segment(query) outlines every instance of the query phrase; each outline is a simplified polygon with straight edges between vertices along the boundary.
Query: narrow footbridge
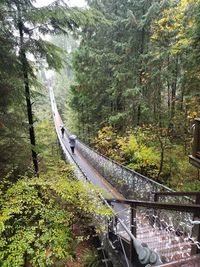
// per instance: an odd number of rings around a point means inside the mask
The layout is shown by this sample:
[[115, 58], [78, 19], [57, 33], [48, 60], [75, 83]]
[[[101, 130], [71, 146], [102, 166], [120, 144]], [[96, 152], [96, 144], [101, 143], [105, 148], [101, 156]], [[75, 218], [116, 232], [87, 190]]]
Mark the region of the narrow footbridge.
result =
[[68, 140], [69, 132], [65, 128], [65, 134], [62, 139], [60, 128], [63, 123], [61, 118], [58, 112], [52, 88], [50, 88], [50, 95], [53, 118], [59, 141], [67, 161], [74, 165], [74, 170], [78, 178], [87, 180], [102, 189], [104, 193], [100, 200], [111, 207], [113, 211], [113, 217], [108, 219], [98, 219], [102, 223], [106, 223], [107, 227], [107, 233], [100, 237], [102, 246], [99, 248], [105, 257], [103, 261], [106, 267], [114, 266], [125, 267], [160, 266], [167, 267], [172, 266], [177, 267], [181, 266], [188, 267], [200, 267], [200, 261], [200, 193], [196, 192], [176, 192], [146, 177], [123, 166], [100, 154], [78, 140], [77, 140], [75, 154], [71, 154]]

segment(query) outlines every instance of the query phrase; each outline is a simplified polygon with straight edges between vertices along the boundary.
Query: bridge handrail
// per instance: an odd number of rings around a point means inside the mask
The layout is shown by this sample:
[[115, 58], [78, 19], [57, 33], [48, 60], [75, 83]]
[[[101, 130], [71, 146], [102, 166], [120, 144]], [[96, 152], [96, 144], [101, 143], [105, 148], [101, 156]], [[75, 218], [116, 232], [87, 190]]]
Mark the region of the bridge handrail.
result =
[[99, 173], [121, 193], [124, 197], [129, 199], [136, 198], [143, 200], [150, 200], [152, 197], [151, 191], [164, 191], [173, 192], [173, 190], [153, 180], [142, 175], [135, 171], [128, 168], [96, 151], [92, 148], [78, 140], [77, 141], [77, 150], [90, 162], [93, 167], [97, 169]]
[[[151, 184], [153, 188], [153, 190], [149, 190], [145, 192], [145, 197], [141, 197], [141, 194], [136, 195], [138, 199], [151, 200], [155, 200], [155, 199], [157, 195], [155, 194], [163, 194], [163, 196], [167, 196], [170, 198], [166, 199], [165, 197], [165, 201], [170, 202], [172, 201], [171, 196], [173, 196], [173, 193], [176, 198], [176, 202], [180, 203], [184, 202], [193, 203], [193, 200], [185, 195], [177, 194], [177, 192], [172, 189], [149, 178], [119, 163], [112, 159], [111, 159], [92, 148], [78, 139], [77, 140], [77, 149], [88, 159], [88, 152], [87, 155], [84, 153], [85, 149], [81, 149], [81, 147], [85, 148], [95, 154], [104, 159], [105, 161], [110, 162], [115, 165], [129, 173], [138, 177], [137, 178], [141, 179], [146, 182]], [[98, 169], [98, 170], [108, 181], [108, 182], [112, 184], [112, 181], [106, 177], [105, 173], [100, 170], [96, 164], [93, 164], [93, 167]], [[129, 199], [133, 198], [137, 198], [135, 196], [129, 195], [125, 195], [121, 189], [117, 188], [124, 197]], [[70, 134], [67, 128], [65, 128], [67, 136], [71, 135]], [[117, 187], [115, 183], [114, 185], [112, 186]], [[91, 159], [89, 163], [92, 163]], [[126, 193], [127, 194], [127, 189], [126, 191], [125, 189]], [[154, 197], [153, 199], [153, 195], [154, 193]], [[156, 192], [154, 191], [159, 190]], [[182, 196], [182, 198], [179, 197]]]
[[163, 189], [168, 190], [171, 192], [174, 192], [174, 190], [170, 189], [170, 188], [155, 181], [154, 180], [147, 177], [139, 173], [134, 170], [131, 169], [124, 165], [123, 165], [116, 161], [102, 154], [98, 151], [94, 149], [88, 145], [79, 140], [77, 141], [82, 145], [86, 147], [95, 153], [109, 161], [110, 161], [124, 169], [125, 169], [130, 172], [136, 174], [136, 175], [141, 177], [141, 178], [157, 185], [163, 187]]
[[163, 195], [178, 196], [193, 196], [200, 195], [200, 192], [188, 192], [180, 191], [182, 192], [175, 191], [173, 192], [152, 192], [152, 194]]
[[[152, 193], [154, 196], [154, 201], [157, 202], [158, 202], [159, 198], [163, 196], [164, 197], [183, 197], [189, 201], [187, 202], [198, 204], [200, 204], [200, 192], [152, 192]], [[190, 197], [195, 197], [195, 199], [193, 199]]]
[[129, 204], [127, 205], [133, 206], [131, 205], [138, 207], [136, 206], [145, 207], [159, 209], [172, 210], [184, 212], [194, 213], [198, 215], [200, 215], [200, 205], [193, 204], [195, 205], [188, 204], [184, 204], [168, 203], [156, 202], [146, 201], [130, 200], [120, 199], [106, 198], [106, 201], [109, 203], [113, 202], [118, 203]]
[[[134, 226], [132, 231], [136, 237], [136, 228], [137, 226], [136, 221], [136, 217], [137, 207], [148, 208], [151, 212], [151, 216], [149, 212], [149, 218], [153, 223], [159, 227], [159, 229], [163, 228], [167, 228], [169, 226], [168, 230], [169, 232], [173, 230], [178, 236], [182, 235], [183, 236], [187, 236], [188, 240], [192, 242], [193, 246], [191, 246], [191, 254], [195, 254], [200, 253], [200, 219], [199, 221], [200, 215], [200, 203], [192, 204], [188, 204], [166, 203], [161, 202], [141, 201], [135, 200], [117, 199], [107, 198], [108, 203], [122, 203], [130, 206], [130, 209], [135, 212], [131, 212], [131, 221]], [[170, 223], [165, 220], [164, 221], [161, 219], [162, 215], [160, 210], [178, 212], [185, 213], [185, 216], [181, 216], [177, 213], [176, 216], [183, 219], [179, 225], [173, 224], [174, 222], [170, 221]], [[193, 227], [189, 235], [186, 227], [184, 231], [182, 227], [184, 222], [189, 222]], [[190, 192], [189, 196], [190, 195], [200, 195], [199, 192]], [[186, 215], [186, 213], [191, 215], [188, 218]], [[170, 213], [168, 212], [168, 217]]]
[[[133, 234], [130, 230], [125, 224], [115, 213], [113, 209], [109, 204], [110, 203], [110, 199], [107, 199], [102, 196], [103, 195], [99, 193], [99, 197], [102, 201], [111, 211], [113, 215], [113, 217], [117, 217], [117, 220], [124, 230], [128, 235], [129, 236], [131, 241], [138, 256], [139, 261], [143, 264], [145, 264], [145, 265], [149, 263], [154, 264], [154, 266], [156, 266], [162, 264], [162, 261], [160, 257], [159, 253], [155, 252], [148, 248], [148, 246], [144, 247], [141, 243]], [[131, 258], [133, 253], [133, 252], [131, 249], [130, 252]]]

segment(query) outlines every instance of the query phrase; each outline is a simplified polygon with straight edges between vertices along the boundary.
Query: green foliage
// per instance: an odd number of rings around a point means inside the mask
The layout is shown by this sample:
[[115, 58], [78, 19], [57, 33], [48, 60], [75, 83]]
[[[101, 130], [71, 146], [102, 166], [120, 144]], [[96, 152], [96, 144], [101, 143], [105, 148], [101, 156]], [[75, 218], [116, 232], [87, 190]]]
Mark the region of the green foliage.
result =
[[[6, 191], [2, 188], [1, 200], [2, 206], [1, 213], [2, 211], [1, 223], [2, 227], [1, 236], [1, 243], [3, 244], [1, 247], [1, 266], [24, 266], [26, 260], [36, 266], [52, 266], [53, 258], [57, 259], [61, 259], [64, 257], [70, 257], [70, 253], [67, 253], [66, 248], [69, 249], [70, 233], [70, 229], [67, 225], [69, 224], [69, 213], [62, 208], [62, 205], [58, 205], [55, 197], [51, 196], [51, 198], [47, 188], [48, 184], [40, 179], [40, 181], [31, 181], [24, 177]], [[44, 194], [43, 199], [38, 196], [37, 186], [41, 186], [41, 190], [40, 194]]]
[[0, 223], [1, 227], [0, 248], [0, 266], [24, 266], [25, 262], [37, 266], [52, 266], [53, 263], [63, 259], [71, 259], [73, 255], [74, 251], [72, 251], [73, 242], [72, 225], [78, 222], [83, 228], [91, 224], [93, 215], [109, 214], [105, 207], [95, 203], [95, 188], [91, 188], [85, 183], [74, 180], [70, 169], [61, 162], [56, 165], [54, 160], [54, 168], [50, 167], [48, 173], [41, 175], [39, 179], [33, 178], [23, 177], [11, 186], [6, 179], [0, 185], [0, 194], [1, 212]]
[[[115, 160], [124, 164], [128, 167], [148, 176], [154, 177], [158, 174], [159, 162], [160, 159], [158, 151], [156, 151], [155, 147], [150, 147], [144, 144], [144, 140], [147, 136], [142, 133], [140, 129], [137, 130], [137, 134], [132, 132], [128, 132], [125, 137], [120, 137], [114, 132], [112, 127], [104, 127], [98, 132], [98, 136], [95, 140], [95, 148], [101, 153]], [[142, 138], [142, 134], [143, 136], [143, 141]]]
[[84, 251], [83, 259], [83, 263], [85, 267], [96, 267], [100, 266], [101, 260], [99, 257], [99, 255], [98, 255], [96, 250], [92, 249], [88, 249]]
[[181, 187], [178, 188], [184, 191], [190, 191], [195, 192], [193, 191], [199, 192], [200, 190], [200, 181], [199, 180], [195, 181], [184, 181], [184, 185], [183, 183]]
[[[138, 150], [133, 153], [130, 159], [130, 163], [127, 166], [132, 169], [138, 171], [143, 174], [149, 176], [156, 176], [156, 175], [158, 171], [159, 162], [159, 158], [158, 154], [155, 154], [155, 150], [152, 148], [151, 147], [149, 148], [145, 146], [140, 146]], [[130, 153], [128, 148], [128, 151], [126, 152]]]
[[112, 127], [110, 126], [106, 126], [108, 127], [103, 127], [102, 129], [98, 131], [98, 135], [95, 139], [95, 148], [101, 153], [107, 156], [116, 160], [120, 161], [120, 157], [116, 154], [118, 146], [117, 140], [117, 136]]
[[121, 152], [121, 154], [124, 153], [125, 163], [128, 167], [150, 177], [156, 177], [157, 173], [158, 173], [159, 161], [159, 155], [155, 148], [151, 147], [149, 147], [143, 143], [143, 145], [139, 138], [138, 139], [136, 134], [130, 133], [127, 137], [123, 138], [120, 139], [119, 144], [119, 148]]
[[95, 148], [101, 153], [113, 159], [142, 174], [152, 178], [166, 185], [178, 190], [183, 190], [184, 184], [188, 184], [187, 188], [196, 188], [195, 185], [197, 175], [194, 167], [189, 164], [188, 160], [188, 156], [185, 152], [183, 146], [174, 142], [169, 129], [163, 128], [158, 128], [150, 124], [148, 127], [143, 126], [128, 132], [123, 136], [119, 136], [113, 129], [112, 127], [105, 127], [99, 132], [97, 137], [95, 140]]

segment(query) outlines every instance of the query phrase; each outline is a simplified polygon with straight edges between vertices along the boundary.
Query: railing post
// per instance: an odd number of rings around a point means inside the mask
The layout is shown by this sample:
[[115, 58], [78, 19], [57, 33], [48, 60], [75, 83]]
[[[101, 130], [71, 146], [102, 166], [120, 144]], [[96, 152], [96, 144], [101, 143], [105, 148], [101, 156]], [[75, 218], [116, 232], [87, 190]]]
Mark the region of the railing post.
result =
[[157, 193], [154, 193], [154, 202], [158, 202], [158, 197], [159, 197]]
[[[130, 230], [132, 234], [136, 237], [136, 205], [132, 204], [131, 204], [130, 208], [131, 208], [130, 226]], [[134, 247], [133, 240], [131, 240], [130, 245], [130, 260], [133, 265], [134, 262], [134, 250], [135, 252]]]
[[[192, 235], [195, 239], [195, 237], [197, 238], [197, 242], [199, 242], [200, 244], [200, 224], [197, 224], [193, 226]], [[193, 245], [191, 251], [191, 255], [194, 255], [200, 253], [200, 249], [195, 245]], [[196, 196], [195, 204], [199, 205], [200, 203], [200, 193], [197, 193]], [[200, 220], [199, 214], [198, 216], [195, 212], [194, 215], [194, 220]]]

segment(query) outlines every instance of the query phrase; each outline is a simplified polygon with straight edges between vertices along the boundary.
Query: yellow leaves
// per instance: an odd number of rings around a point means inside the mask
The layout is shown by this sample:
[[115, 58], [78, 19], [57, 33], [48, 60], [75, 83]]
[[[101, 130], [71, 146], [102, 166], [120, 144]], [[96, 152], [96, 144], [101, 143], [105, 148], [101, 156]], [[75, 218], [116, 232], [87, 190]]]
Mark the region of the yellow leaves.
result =
[[179, 14], [178, 16], [171, 16], [170, 14], [168, 15], [166, 16], [168, 17], [162, 18], [159, 22], [158, 20], [158, 24], [160, 27], [160, 31], [166, 31], [170, 33], [171, 32], [173, 32], [181, 27], [181, 24], [180, 19], [183, 17]]
[[181, 9], [186, 9], [188, 5], [194, 4], [199, 2], [197, 1], [199, 0], [181, 0], [181, 1], [180, 5]]
[[189, 0], [181, 0], [181, 7], [183, 8], [187, 7], [185, 6], [188, 5]]
[[170, 51], [173, 54], [177, 54], [180, 50], [185, 48], [189, 46], [191, 44], [191, 40], [188, 34], [189, 29], [191, 31], [194, 26], [194, 19], [195, 18], [190, 15], [185, 16], [189, 5], [193, 5], [198, 1], [192, 0], [183, 0], [176, 6], [174, 6], [167, 9], [162, 12], [162, 18], [154, 23], [153, 32], [154, 32], [151, 38], [153, 42], [153, 40], [158, 40], [156, 41], [164, 40], [169, 43]]
[[188, 23], [188, 25], [190, 28], [194, 26], [194, 18], [192, 21], [191, 19]]
[[98, 135], [96, 139], [95, 137], [95, 148], [101, 153], [107, 156], [111, 156], [112, 152], [112, 150], [116, 145], [116, 139], [115, 141], [116, 134], [111, 126], [105, 126], [107, 127], [103, 127], [102, 129], [98, 131]]
[[130, 135], [127, 148], [127, 151], [132, 152], [133, 152], [137, 151], [139, 147], [136, 139], [134, 135]]
[[198, 78], [196, 79], [200, 80], [200, 73], [196, 73], [194, 76], [196, 77], [194, 78]]
[[159, 24], [164, 25], [168, 23], [168, 19], [169, 18], [165, 17], [161, 19], [160, 18]]
[[159, 161], [159, 157], [156, 153], [154, 149], [150, 147], [147, 147], [143, 145], [144, 146], [140, 146], [140, 150], [138, 151], [141, 153], [138, 153], [138, 159], [142, 164], [145, 168], [145, 166], [149, 166], [153, 165], [157, 166]]
[[144, 139], [147, 138], [146, 134], [144, 137], [144, 133], [142, 129], [141, 131], [143, 132], [138, 132], [138, 134], [137, 135], [132, 133], [127, 136], [126, 138], [122, 138], [118, 139], [118, 142], [120, 150], [124, 152], [124, 155], [128, 162], [129, 162], [128, 167], [138, 171], [142, 171], [150, 175], [154, 172], [155, 172], [159, 165], [159, 159], [160, 159], [158, 154], [154, 148], [146, 146], [140, 138]]
[[188, 114], [187, 118], [188, 116], [188, 119], [193, 119], [197, 117], [197, 112], [193, 111], [190, 112], [189, 110]]
[[111, 127], [104, 127], [99, 133], [98, 137], [96, 139], [96, 148], [102, 153], [121, 163], [126, 165], [136, 170], [141, 171], [148, 175], [155, 173], [158, 169], [160, 157], [156, 149], [148, 146], [144, 143], [151, 142], [152, 134], [151, 127], [143, 129], [144, 128], [138, 128], [136, 133], [131, 132], [127, 132], [127, 135], [123, 137], [121, 136], [117, 136]]
[[200, 112], [199, 97], [193, 96], [187, 103], [187, 117], [189, 120], [190, 121], [191, 121], [196, 118], [200, 115]]

